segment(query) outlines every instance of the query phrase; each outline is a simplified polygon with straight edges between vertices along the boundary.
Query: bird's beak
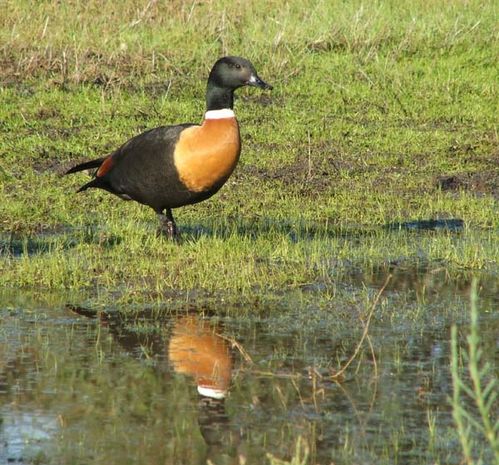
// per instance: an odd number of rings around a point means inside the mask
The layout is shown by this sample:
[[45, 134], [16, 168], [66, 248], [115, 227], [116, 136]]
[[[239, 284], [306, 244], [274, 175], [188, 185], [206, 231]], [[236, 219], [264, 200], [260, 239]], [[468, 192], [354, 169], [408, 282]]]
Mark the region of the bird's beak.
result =
[[247, 82], [247, 85], [261, 88], [262, 89], [266, 89], [270, 90], [274, 87], [265, 82], [255, 74], [252, 74]]

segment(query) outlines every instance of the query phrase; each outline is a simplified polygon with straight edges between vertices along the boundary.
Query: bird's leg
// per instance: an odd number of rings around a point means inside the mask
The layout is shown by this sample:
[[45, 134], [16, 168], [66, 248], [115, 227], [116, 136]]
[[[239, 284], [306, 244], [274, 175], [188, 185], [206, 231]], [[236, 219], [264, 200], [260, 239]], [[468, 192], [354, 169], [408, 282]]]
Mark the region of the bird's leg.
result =
[[175, 222], [170, 208], [166, 208], [163, 214], [163, 211], [157, 212], [160, 223], [158, 233], [166, 236], [170, 239], [175, 240], [173, 239], [178, 239], [179, 236]]

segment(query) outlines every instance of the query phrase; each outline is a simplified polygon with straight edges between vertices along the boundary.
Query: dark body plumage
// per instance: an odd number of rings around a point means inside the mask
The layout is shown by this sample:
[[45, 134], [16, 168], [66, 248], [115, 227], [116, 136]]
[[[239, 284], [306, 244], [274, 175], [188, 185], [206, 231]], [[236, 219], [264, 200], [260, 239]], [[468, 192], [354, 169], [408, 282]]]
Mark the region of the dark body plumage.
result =
[[[173, 126], [165, 126], [152, 129], [131, 139], [109, 156], [112, 160], [111, 169], [82, 186], [78, 191], [83, 191], [89, 188], [100, 188], [108, 191], [126, 200], [133, 200], [149, 206], [158, 212], [166, 208], [175, 208], [205, 200], [206, 196], [198, 199], [198, 193], [189, 191], [180, 180], [174, 165], [172, 155], [181, 131], [187, 127], [194, 126], [193, 123]], [[95, 160], [98, 169], [108, 157]], [[211, 197], [215, 192], [210, 192]]]
[[201, 126], [189, 123], [155, 128], [134, 137], [108, 156], [78, 165], [70, 169], [67, 174], [97, 167], [94, 178], [79, 189], [98, 188], [108, 191], [126, 200], [133, 200], [153, 208], [159, 216], [162, 232], [171, 237], [176, 236], [176, 228], [171, 209], [199, 202], [210, 197], [220, 189], [229, 177], [238, 161], [240, 150], [239, 127], [232, 111], [234, 90], [244, 85], [252, 85], [263, 88], [271, 88], [260, 79], [249, 61], [236, 57], [224, 57], [216, 62], [210, 74], [207, 91], [207, 112]]

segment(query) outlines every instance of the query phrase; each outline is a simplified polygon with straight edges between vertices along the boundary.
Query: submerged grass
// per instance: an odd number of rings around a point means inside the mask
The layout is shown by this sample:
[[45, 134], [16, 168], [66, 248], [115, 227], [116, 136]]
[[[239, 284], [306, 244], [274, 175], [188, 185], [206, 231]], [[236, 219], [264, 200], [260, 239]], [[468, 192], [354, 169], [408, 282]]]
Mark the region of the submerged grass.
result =
[[[86, 289], [104, 299], [159, 299], [185, 291], [251, 297], [313, 284], [332, 288], [345, 262], [360, 266], [401, 259], [444, 261], [451, 274], [470, 268], [497, 272], [498, 199], [497, 73], [495, 62], [498, 34], [494, 2], [359, 2], [292, 1], [285, 4], [255, 0], [247, 2], [103, 2], [5, 1], [0, 24], [0, 232], [0, 285]], [[177, 220], [185, 235], [182, 245], [171, 244], [155, 236], [156, 219], [150, 209], [122, 201], [102, 192], [73, 193], [88, 177], [62, 178], [60, 173], [76, 162], [110, 152], [128, 138], [152, 126], [201, 120], [206, 74], [217, 57], [226, 53], [243, 55], [254, 61], [262, 77], [276, 86], [270, 95], [242, 90], [235, 107], [242, 127], [243, 150], [241, 164], [222, 191], [209, 201], [177, 211]], [[462, 232], [383, 231], [384, 224], [450, 217], [465, 220]]]
[[[212, 423], [204, 422], [194, 379], [184, 373], [173, 374], [175, 366], [165, 360], [172, 337], [172, 327], [189, 315], [187, 306], [177, 314], [166, 304], [160, 312], [142, 307], [142, 313], [126, 315], [106, 306], [106, 316], [88, 319], [96, 310], [71, 314], [64, 308], [69, 296], [49, 297], [44, 293], [48, 308], [36, 297], [30, 302], [27, 293], [12, 293], [11, 299], [3, 297], [0, 349], [6, 350], [9, 369], [0, 363], [0, 379], [7, 372], [8, 380], [3, 418], [8, 426], [21, 404], [23, 412], [34, 412], [44, 431], [55, 431], [48, 447], [35, 443], [47, 453], [46, 463], [99, 463], [105, 458], [108, 463], [206, 463], [209, 456], [214, 464], [223, 463], [223, 454], [252, 463], [272, 463], [343, 464], [354, 463], [459, 463], [460, 455], [448, 399], [450, 382], [450, 349], [447, 337], [454, 322], [462, 331], [467, 304], [453, 294], [424, 305], [424, 312], [430, 321], [403, 322], [410, 309], [407, 293], [388, 292], [379, 303], [369, 330], [380, 369], [376, 374], [369, 349], [362, 350], [341, 384], [331, 383], [330, 375], [354, 350], [363, 330], [357, 318], [369, 312], [374, 296], [371, 288], [338, 293], [328, 312], [315, 307], [275, 305], [258, 315], [252, 310], [246, 318], [238, 314], [209, 319], [213, 323], [221, 320], [223, 325], [212, 329], [240, 343], [252, 357], [252, 365], [236, 351], [230, 395], [225, 402], [227, 416], [211, 415]], [[492, 353], [496, 342], [495, 320], [490, 314], [480, 327], [483, 354]], [[190, 316], [199, 315], [199, 323], [214, 313], [199, 307]], [[208, 440], [215, 437], [220, 449], [206, 451]], [[214, 426], [212, 437], [200, 433], [200, 428]], [[46, 416], [57, 420], [49, 430]], [[109, 441], [110, 436], [133, 441]], [[480, 449], [484, 441], [474, 443]], [[74, 402], [83, 397], [87, 402]]]

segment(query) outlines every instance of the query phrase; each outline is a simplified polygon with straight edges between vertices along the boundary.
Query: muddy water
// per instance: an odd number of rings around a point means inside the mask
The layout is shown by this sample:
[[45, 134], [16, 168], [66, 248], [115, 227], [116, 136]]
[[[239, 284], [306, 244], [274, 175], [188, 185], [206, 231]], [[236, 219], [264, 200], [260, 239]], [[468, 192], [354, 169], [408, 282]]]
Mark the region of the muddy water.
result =
[[[329, 302], [318, 307], [300, 302], [295, 297], [284, 299], [282, 307], [259, 310], [256, 316], [238, 318], [217, 308], [188, 308], [172, 312], [167, 308], [139, 309], [124, 316], [115, 309], [92, 309], [75, 303], [71, 296], [53, 296], [13, 293], [1, 295], [0, 315], [0, 463], [37, 464], [201, 464], [268, 464], [267, 453], [290, 460], [300, 436], [309, 446], [309, 463], [334, 464], [387, 464], [460, 463], [461, 457], [448, 399], [452, 387], [449, 369], [449, 333], [454, 322], [460, 327], [462, 347], [465, 343], [470, 275], [452, 281], [437, 264], [415, 267], [390, 264], [350, 274]], [[480, 305], [481, 337], [491, 361], [497, 363], [499, 333], [497, 276], [481, 276]], [[358, 317], [390, 272], [394, 276], [369, 330], [375, 356], [366, 346], [339, 384], [330, 377], [351, 355], [361, 334]]]

